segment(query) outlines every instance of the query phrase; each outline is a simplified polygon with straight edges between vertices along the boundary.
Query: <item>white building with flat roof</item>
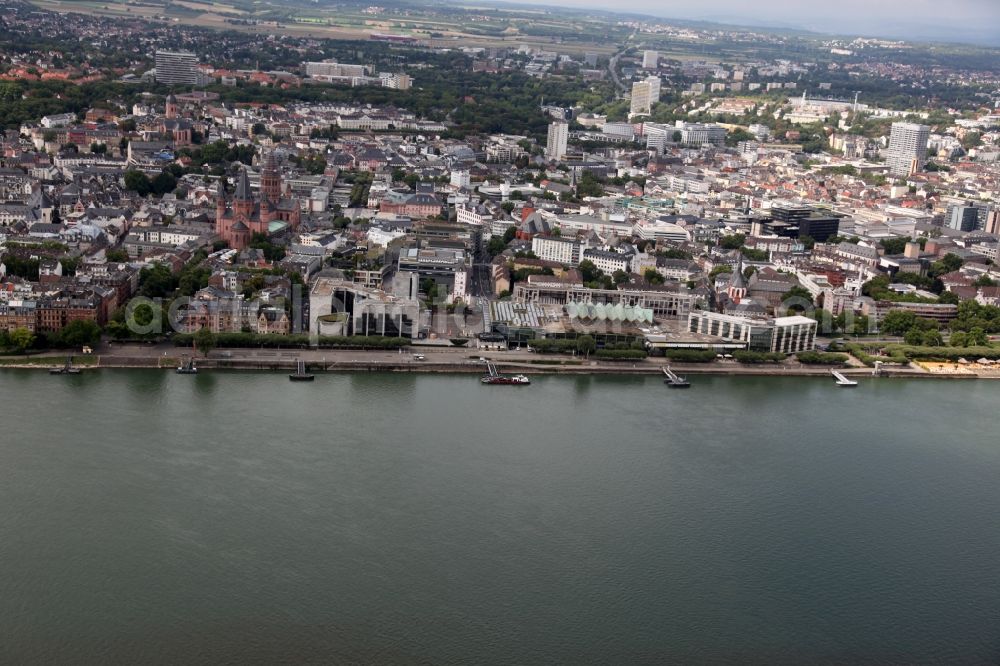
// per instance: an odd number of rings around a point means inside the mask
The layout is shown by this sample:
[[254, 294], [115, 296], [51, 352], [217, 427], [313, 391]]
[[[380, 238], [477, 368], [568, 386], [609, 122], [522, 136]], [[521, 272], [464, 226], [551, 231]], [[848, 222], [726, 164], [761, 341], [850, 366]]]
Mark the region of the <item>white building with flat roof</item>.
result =
[[618, 271], [630, 272], [632, 257], [615, 252], [593, 249], [586, 249], [583, 253], [583, 260], [589, 260], [600, 270], [606, 274], [611, 275]]
[[532, 252], [540, 259], [560, 263], [565, 265], [576, 266], [580, 263], [585, 244], [573, 239], [566, 239], [559, 237], [533, 236], [532, 241]]
[[633, 227], [632, 223], [621, 220], [606, 219], [589, 215], [579, 214], [570, 214], [554, 215], [548, 214], [549, 222], [558, 227], [563, 236], [575, 235], [579, 232], [592, 232], [604, 237], [612, 235], [622, 238], [630, 237]]
[[363, 77], [367, 75], [368, 69], [365, 65], [340, 63], [333, 60], [318, 62], [306, 62], [302, 64], [307, 77], [333, 77], [337, 78], [344, 77]]
[[550, 123], [548, 130], [546, 149], [546, 158], [555, 161], [562, 160], [566, 155], [568, 140], [568, 123], [561, 121]]
[[155, 82], [170, 85], [197, 85], [201, 82], [198, 70], [198, 58], [194, 53], [183, 51], [174, 51], [156, 50], [155, 55]]
[[460, 204], [455, 206], [457, 223], [474, 226], [483, 226], [493, 221], [493, 216], [485, 207], [472, 205], [467, 204]]
[[923, 169], [926, 159], [930, 130], [929, 126], [912, 123], [900, 123], [892, 123], [888, 148], [886, 154], [886, 164], [889, 169], [889, 173], [894, 176], [905, 177]]
[[648, 220], [637, 223], [634, 228], [634, 234], [641, 239], [646, 240], [660, 241], [687, 242], [691, 240], [690, 233], [682, 227], [674, 223], [658, 220]]
[[800, 315], [782, 317], [766, 320], [699, 310], [689, 312], [688, 318], [688, 332], [714, 336], [727, 340], [745, 343], [749, 351], [764, 352], [777, 352], [789, 354], [813, 350], [818, 326], [817, 321]]
[[471, 177], [469, 169], [454, 169], [450, 175], [450, 183], [453, 187], [469, 189], [471, 183]]
[[650, 104], [657, 104], [660, 100], [662, 81], [658, 75], [651, 75], [646, 77], [645, 81], [649, 86]]
[[648, 81], [639, 81], [633, 83], [631, 91], [630, 108], [629, 118], [644, 115], [650, 115], [652, 103], [652, 84]]
[[723, 145], [728, 131], [720, 125], [714, 124], [690, 123], [678, 120], [675, 124], [675, 131], [679, 131], [681, 135], [681, 143], [687, 145], [695, 145], [699, 146], [708, 145]]

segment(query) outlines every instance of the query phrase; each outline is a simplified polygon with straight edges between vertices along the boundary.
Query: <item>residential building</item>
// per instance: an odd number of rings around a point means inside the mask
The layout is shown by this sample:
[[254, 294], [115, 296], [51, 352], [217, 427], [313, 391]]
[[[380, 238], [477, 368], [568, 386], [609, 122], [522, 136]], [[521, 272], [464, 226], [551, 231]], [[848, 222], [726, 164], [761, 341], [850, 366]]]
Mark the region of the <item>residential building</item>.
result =
[[383, 73], [379, 75], [383, 87], [398, 90], [409, 90], [412, 86], [412, 78], [408, 75], [401, 73]]
[[486, 157], [488, 162], [498, 162], [505, 163], [514, 161], [524, 153], [524, 148], [518, 143], [526, 140], [526, 136], [501, 135], [492, 135], [485, 149]]
[[568, 123], [561, 121], [557, 121], [549, 124], [548, 131], [546, 149], [546, 158], [553, 161], [562, 160], [566, 155], [568, 139]]
[[614, 252], [595, 249], [585, 249], [583, 252], [583, 259], [591, 261], [596, 267], [607, 275], [611, 275], [617, 271], [630, 272], [632, 256]]
[[885, 160], [891, 175], [901, 177], [906, 177], [922, 169], [925, 164], [930, 130], [929, 126], [912, 123], [896, 122], [892, 124], [888, 147]]
[[653, 85], [648, 80], [633, 82], [631, 92], [630, 109], [629, 118], [637, 116], [650, 115], [653, 101]]
[[456, 169], [451, 172], [450, 179], [450, 183], [453, 187], [469, 189], [471, 185], [471, 179], [469, 169]]
[[585, 244], [573, 239], [550, 236], [533, 236], [531, 250], [541, 260], [557, 262], [561, 264], [575, 266], [580, 263]]
[[155, 54], [155, 78], [157, 82], [169, 85], [197, 85], [201, 82], [198, 67], [198, 57], [193, 53], [182, 51], [171, 51], [157, 50]]
[[40, 125], [44, 128], [48, 129], [68, 126], [76, 122], [77, 118], [76, 113], [63, 113], [44, 116], [40, 119]]
[[662, 82], [658, 75], [651, 75], [646, 77], [645, 81], [649, 86], [650, 105], [658, 103], [660, 98]]
[[365, 65], [337, 63], [334, 59], [320, 62], [309, 62], [303, 63], [306, 76], [312, 78], [337, 78], [366, 77], [368, 69]]

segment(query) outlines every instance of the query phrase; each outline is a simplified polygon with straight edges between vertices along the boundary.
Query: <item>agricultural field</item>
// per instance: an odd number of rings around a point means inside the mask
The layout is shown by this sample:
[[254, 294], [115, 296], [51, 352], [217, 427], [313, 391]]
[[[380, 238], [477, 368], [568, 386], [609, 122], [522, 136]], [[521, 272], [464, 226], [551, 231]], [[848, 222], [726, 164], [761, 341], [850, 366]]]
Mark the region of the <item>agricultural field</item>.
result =
[[63, 13], [75, 12], [120, 17], [132, 17], [177, 24], [252, 32], [262, 32], [300, 37], [336, 39], [369, 39], [372, 33], [385, 33], [412, 37], [431, 47], [512, 47], [555, 48], [564, 53], [614, 53], [631, 31], [617, 25], [606, 16], [568, 11], [449, 6], [386, 8], [374, 13], [357, 5], [318, 6], [314, 4], [289, 5], [266, 2], [205, 2], [197, 0], [165, 0], [161, 2], [136, 2], [125, 0], [32, 0], [33, 4], [47, 10]]

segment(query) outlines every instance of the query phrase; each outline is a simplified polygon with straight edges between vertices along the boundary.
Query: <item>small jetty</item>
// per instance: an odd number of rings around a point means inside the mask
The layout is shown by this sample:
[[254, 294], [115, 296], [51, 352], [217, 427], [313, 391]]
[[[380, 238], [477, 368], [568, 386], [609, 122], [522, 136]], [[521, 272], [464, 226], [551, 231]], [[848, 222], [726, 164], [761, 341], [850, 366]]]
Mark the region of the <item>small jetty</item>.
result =
[[669, 366], [667, 366], [662, 369], [665, 378], [664, 382], [668, 385], [669, 388], [690, 388], [690, 382], [683, 377], [679, 376], [671, 370]]
[[305, 363], [302, 359], [297, 359], [296, 364], [296, 371], [288, 376], [291, 381], [313, 381], [315, 378], [314, 374], [307, 373]]
[[526, 376], [522, 374], [512, 375], [504, 375], [499, 373], [495, 365], [487, 359], [486, 362], [488, 373], [481, 378], [481, 383], [488, 385], [530, 385], [530, 379]]
[[855, 387], [859, 384], [856, 380], [852, 380], [847, 377], [841, 373], [837, 371], [831, 371], [832, 376], [834, 377], [838, 386], [847, 387]]
[[72, 365], [72, 356], [68, 356], [63, 367], [50, 368], [49, 374], [58, 375], [73, 375], [82, 373], [80, 369]]
[[178, 374], [197, 374], [198, 370], [194, 364], [194, 360], [191, 358], [187, 358], [187, 360], [177, 367], [176, 372]]

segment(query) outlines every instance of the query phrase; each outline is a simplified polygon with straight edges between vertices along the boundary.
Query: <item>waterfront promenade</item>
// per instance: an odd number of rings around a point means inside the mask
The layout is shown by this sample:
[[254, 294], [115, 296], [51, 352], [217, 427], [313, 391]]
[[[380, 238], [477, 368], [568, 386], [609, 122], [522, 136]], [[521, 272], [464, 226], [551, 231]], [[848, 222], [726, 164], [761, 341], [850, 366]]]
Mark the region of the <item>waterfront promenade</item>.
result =
[[[485, 357], [504, 370], [536, 374], [660, 374], [666, 365], [683, 374], [704, 374], [770, 376], [829, 376], [830, 366], [807, 365], [791, 360], [778, 364], [742, 364], [732, 360], [719, 360], [709, 363], [677, 363], [661, 357], [622, 361], [612, 361], [562, 355], [545, 355], [521, 350], [497, 351], [427, 345], [401, 350], [270, 349], [252, 348], [214, 349], [207, 357], [192, 350], [162, 344], [105, 344], [91, 356], [76, 355], [73, 360], [84, 368], [176, 368], [185, 356], [194, 356], [196, 365], [204, 370], [237, 370], [282, 371], [294, 368], [298, 359], [304, 360], [313, 372], [372, 372], [483, 373]], [[902, 367], [886, 367], [882, 374], [897, 377], [1000, 378], [1000, 373], [966, 368], [952, 372], [940, 370], [929, 372], [918, 364]], [[6, 357], [2, 367], [50, 367], [65, 360], [66, 352], [48, 352], [26, 357]], [[837, 369], [845, 374], [867, 376], [872, 372], [852, 358], [850, 366]]]

